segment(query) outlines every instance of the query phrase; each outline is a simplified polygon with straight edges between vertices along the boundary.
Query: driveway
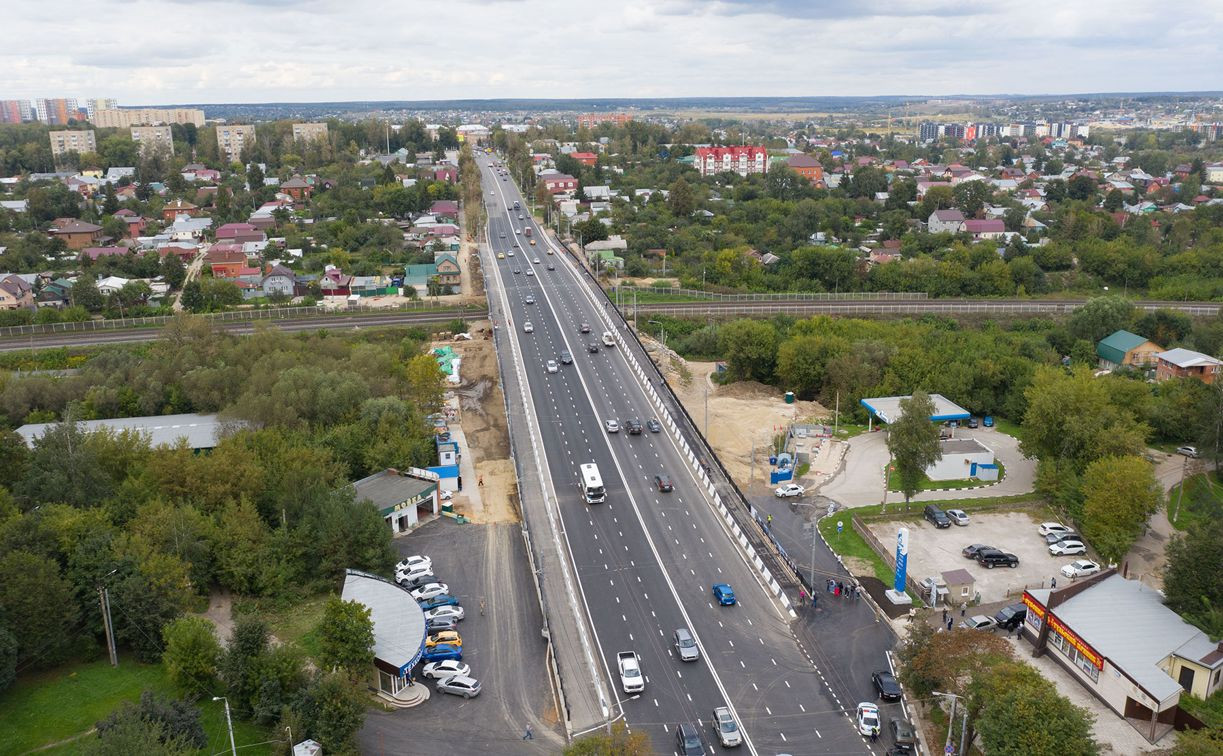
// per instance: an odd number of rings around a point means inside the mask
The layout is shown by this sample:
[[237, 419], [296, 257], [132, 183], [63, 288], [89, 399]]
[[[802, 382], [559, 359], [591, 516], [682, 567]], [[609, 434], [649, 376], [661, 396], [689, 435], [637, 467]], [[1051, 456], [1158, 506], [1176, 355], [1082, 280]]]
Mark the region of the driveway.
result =
[[[866, 506], [881, 503], [883, 494], [883, 471], [889, 460], [885, 433], [871, 432], [851, 438], [842, 471], [819, 489], [819, 493], [847, 507]], [[1022, 456], [1018, 439], [991, 428], [970, 429], [960, 428], [955, 431], [957, 438], [975, 438], [990, 448], [1005, 467], [1006, 473], [1002, 481], [994, 485], [968, 489], [920, 492], [913, 497], [913, 502], [1005, 496], [1030, 493], [1034, 488], [1036, 460]], [[889, 502], [902, 501], [904, 497], [891, 491], [888, 495]]]
[[[1166, 547], [1176, 532], [1168, 518], [1170, 509], [1177, 505], [1175, 500], [1170, 500], [1150, 517], [1143, 534], [1133, 545], [1123, 561], [1122, 570], [1128, 577], [1140, 580], [1159, 589], [1163, 588], [1163, 573], [1166, 562]], [[1168, 454], [1149, 448], [1148, 453], [1155, 459], [1155, 474], [1165, 495], [1169, 495], [1173, 487], [1181, 482], [1183, 474], [1192, 474], [1196, 470], [1208, 469], [1211, 464], [1203, 461], [1194, 462], [1181, 455]]]

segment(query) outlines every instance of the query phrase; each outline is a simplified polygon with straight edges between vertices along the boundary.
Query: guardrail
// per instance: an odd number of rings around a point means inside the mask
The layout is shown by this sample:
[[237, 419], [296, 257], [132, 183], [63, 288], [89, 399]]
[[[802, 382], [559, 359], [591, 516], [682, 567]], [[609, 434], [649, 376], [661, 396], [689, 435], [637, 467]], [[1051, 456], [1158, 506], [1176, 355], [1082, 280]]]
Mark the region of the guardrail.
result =
[[[261, 320], [287, 320], [311, 317], [346, 316], [357, 314], [382, 314], [427, 311], [447, 312], [452, 310], [458, 315], [468, 311], [478, 311], [482, 309], [470, 304], [442, 305], [422, 298], [396, 307], [361, 307], [329, 308], [322, 305], [290, 307], [281, 307], [206, 313], [196, 316], [206, 318], [213, 322], [237, 322]], [[126, 318], [47, 323], [0, 327], [0, 338], [36, 335], [119, 330], [131, 328], [147, 328], [164, 326], [179, 315], [163, 315]]]
[[798, 300], [813, 301], [833, 300], [872, 301], [903, 301], [926, 300], [929, 295], [925, 292], [847, 292], [843, 293], [821, 292], [742, 293], [722, 293], [671, 287], [663, 287], [617, 286], [610, 289], [614, 292], [618, 290], [622, 295], [635, 291], [680, 296], [686, 296], [719, 301], [794, 301]]

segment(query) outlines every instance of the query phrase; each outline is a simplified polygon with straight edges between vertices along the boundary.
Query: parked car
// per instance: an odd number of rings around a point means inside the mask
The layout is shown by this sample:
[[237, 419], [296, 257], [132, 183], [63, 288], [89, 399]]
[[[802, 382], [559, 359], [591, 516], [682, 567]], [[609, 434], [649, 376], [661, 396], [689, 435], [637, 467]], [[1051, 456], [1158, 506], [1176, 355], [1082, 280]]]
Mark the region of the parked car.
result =
[[443, 583], [432, 582], [411, 591], [412, 597], [418, 601], [431, 598], [448, 593], [448, 586]]
[[962, 551], [962, 555], [966, 558], [975, 559], [978, 553], [983, 550], [993, 550], [993, 547], [983, 544], [975, 543], [963, 548]]
[[706, 752], [702, 743], [697, 729], [692, 724], [684, 723], [677, 726], [676, 733], [677, 752], [682, 756], [705, 756]]
[[659, 474], [654, 476], [654, 480], [657, 487], [660, 492], [671, 492], [673, 489], [673, 485], [669, 477], [664, 474]]
[[889, 723], [893, 744], [893, 753], [911, 754], [916, 752], [917, 744], [917, 738], [913, 725], [905, 719], [893, 716]]
[[395, 581], [401, 584], [412, 582], [421, 577], [430, 577], [434, 575], [431, 565], [420, 565], [402, 571], [397, 570], [395, 576]]
[[972, 417], [968, 420], [967, 427], [971, 429], [976, 429], [979, 425], [977, 418]]
[[926, 505], [923, 510], [923, 514], [924, 518], [932, 523], [935, 527], [939, 529], [951, 527], [951, 520], [943, 510], [937, 506], [933, 505]]
[[774, 490], [775, 496], [779, 498], [800, 497], [805, 493], [805, 489], [800, 485], [793, 483], [789, 483], [781, 486]]
[[620, 429], [620, 426], [617, 420], [609, 419], [604, 421], [605, 429], [607, 433], [618, 433]]
[[879, 709], [875, 704], [867, 702], [862, 702], [857, 705], [856, 716], [856, 726], [858, 731], [861, 735], [868, 736], [880, 728]]
[[457, 627], [458, 620], [453, 617], [440, 617], [432, 619], [426, 619], [425, 623], [427, 633], [433, 633], [450, 630], [455, 630]]
[[687, 662], [692, 661], [697, 661], [699, 658], [699, 649], [690, 631], [686, 628], [677, 628], [674, 633], [674, 644], [681, 661]]
[[447, 594], [443, 594], [424, 601], [417, 601], [420, 608], [425, 611], [443, 606], [458, 606], [460, 601], [456, 598]]
[[661, 432], [661, 425], [655, 418], [651, 418], [646, 420], [646, 428], [652, 433], [657, 433]]
[[718, 737], [719, 741], [723, 747], [735, 747], [742, 744], [742, 735], [736, 722], [728, 707], [716, 707], [712, 714], [712, 725]]
[[1082, 539], [1078, 534], [1072, 531], [1064, 532], [1053, 532], [1045, 536], [1046, 545], [1049, 546], [1062, 542], [1072, 540], [1082, 541]]
[[1084, 577], [1093, 574], [1097, 573], [1102, 569], [1098, 563], [1088, 560], [1076, 560], [1062, 567], [1061, 572], [1065, 577], [1072, 578]]
[[712, 586], [712, 593], [714, 598], [719, 605], [724, 606], [734, 605], [736, 602], [736, 598], [732, 588], [729, 584], [723, 583], [719, 583]]
[[395, 579], [397, 584], [411, 591], [433, 582], [438, 582], [436, 577], [431, 571], [415, 574], [411, 576], [401, 574], [397, 574]]
[[1019, 558], [1015, 555], [1011, 553], [1003, 552], [997, 549], [984, 549], [979, 551], [976, 557], [977, 562], [988, 569], [992, 569], [996, 566], [1006, 566], [1012, 568], [1019, 566]]
[[463, 675], [456, 675], [444, 679], [438, 682], [437, 687], [438, 691], [455, 695], [461, 696], [468, 699], [475, 697], [481, 692], [481, 685], [476, 679]]
[[470, 675], [471, 670], [469, 665], [457, 660], [446, 660], [444, 661], [434, 662], [424, 665], [421, 672], [421, 676], [433, 679], [442, 679], [456, 675], [462, 676], [466, 676]]
[[1054, 532], [1062, 533], [1071, 531], [1072, 529], [1068, 526], [1055, 522], [1045, 522], [1040, 525], [1038, 529], [1039, 535], [1046, 536]]
[[423, 611], [427, 621], [444, 617], [450, 617], [456, 620], [461, 620], [465, 618], [465, 610], [460, 606], [454, 606], [446, 605]]
[[1181, 446], [1176, 449], [1176, 453], [1191, 458], [1199, 458], [1199, 453], [1195, 446]]
[[462, 648], [444, 644], [430, 648], [426, 648], [422, 653], [421, 660], [425, 662], [432, 662], [450, 660], [461, 661], [462, 657]]
[[1012, 630], [1026, 619], [1027, 606], [1021, 602], [1017, 603], [1004, 607], [997, 612], [994, 616], [994, 620], [997, 626], [1005, 630]]
[[994, 417], [986, 415], [982, 421], [982, 425], [987, 428], [991, 428], [994, 427]]
[[1052, 556], [1061, 556], [1085, 554], [1087, 550], [1085, 545], [1082, 541], [1066, 540], [1049, 546], [1049, 551]]
[[458, 632], [454, 630], [447, 630], [434, 633], [426, 638], [426, 648], [430, 648], [442, 644], [452, 645], [462, 648], [462, 640]]
[[417, 555], [412, 555], [405, 558], [396, 564], [396, 572], [406, 572], [420, 568], [432, 568], [432, 563], [431, 558], [427, 556]]
[[952, 523], [958, 526], [967, 526], [969, 523], [969, 516], [962, 509], [948, 509], [945, 513]]
[[993, 618], [982, 615], [975, 615], [959, 622], [959, 626], [966, 629], [985, 630], [990, 630], [996, 628], [996, 623]]
[[887, 701], [896, 701], [900, 700], [902, 693], [900, 685], [898, 681], [890, 671], [883, 670], [872, 673], [872, 681], [880, 698]]

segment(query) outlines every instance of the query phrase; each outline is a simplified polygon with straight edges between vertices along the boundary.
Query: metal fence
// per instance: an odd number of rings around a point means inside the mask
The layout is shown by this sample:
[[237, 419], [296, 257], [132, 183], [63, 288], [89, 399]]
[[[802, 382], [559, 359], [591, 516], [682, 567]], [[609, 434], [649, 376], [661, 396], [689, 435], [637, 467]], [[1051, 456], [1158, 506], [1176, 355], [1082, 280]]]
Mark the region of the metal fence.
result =
[[622, 297], [635, 291], [676, 296], [683, 296], [720, 301], [738, 302], [743, 301], [823, 301], [827, 300], [846, 301], [908, 301], [929, 299], [926, 292], [846, 292], [842, 293], [824, 292], [738, 293], [721, 293], [681, 288], [660, 287], [620, 286], [611, 288], [613, 292], [619, 291]]
[[[1069, 314], [1083, 305], [1079, 302], [1032, 302], [973, 300], [928, 300], [802, 302], [798, 301], [779, 301], [771, 304], [700, 302], [638, 302], [635, 309], [643, 313], [687, 315], [741, 315], [767, 317], [778, 314], [970, 314], [997, 315], [1030, 315]], [[1140, 310], [1173, 309], [1192, 316], [1209, 317], [1218, 315], [1223, 306], [1204, 303], [1185, 303], [1181, 304], [1135, 304]], [[621, 306], [630, 311], [635, 305], [622, 302]]]

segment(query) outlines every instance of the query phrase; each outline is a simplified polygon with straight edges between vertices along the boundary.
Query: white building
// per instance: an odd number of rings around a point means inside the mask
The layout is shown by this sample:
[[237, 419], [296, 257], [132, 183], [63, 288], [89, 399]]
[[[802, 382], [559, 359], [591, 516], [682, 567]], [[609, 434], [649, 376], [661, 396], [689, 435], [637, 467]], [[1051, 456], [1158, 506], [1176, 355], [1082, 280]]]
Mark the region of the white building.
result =
[[[997, 468], [993, 467], [995, 459], [993, 451], [974, 438], [954, 438], [940, 441], [943, 457], [925, 470], [926, 474], [931, 480], [957, 480], [978, 477], [986, 480], [997, 479]], [[992, 467], [992, 475], [987, 471]], [[982, 470], [982, 466], [990, 466]]]

